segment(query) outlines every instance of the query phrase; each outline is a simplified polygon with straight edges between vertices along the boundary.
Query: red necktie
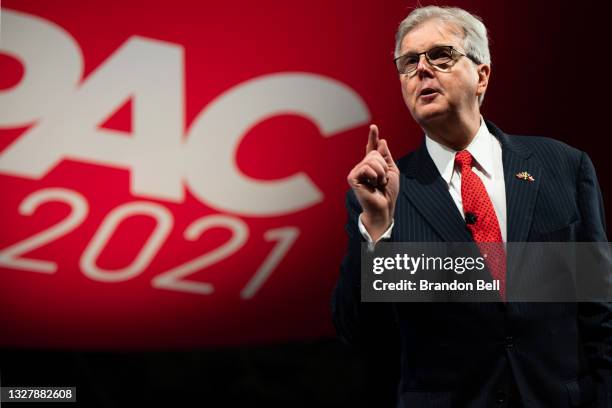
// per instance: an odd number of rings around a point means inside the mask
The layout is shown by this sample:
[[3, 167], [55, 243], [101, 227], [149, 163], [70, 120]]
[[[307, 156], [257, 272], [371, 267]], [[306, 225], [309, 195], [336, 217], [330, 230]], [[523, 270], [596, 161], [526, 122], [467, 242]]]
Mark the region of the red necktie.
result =
[[[467, 226], [471, 232], [474, 240], [477, 244], [486, 243], [486, 245], [478, 245], [483, 256], [487, 254], [485, 261], [493, 278], [499, 280], [500, 286], [500, 295], [503, 301], [506, 302], [506, 258], [499, 223], [493, 206], [482, 181], [472, 170], [472, 156], [469, 152], [464, 150], [456, 153], [455, 160], [461, 167], [461, 192], [463, 208], [466, 219]], [[498, 245], [493, 245], [487, 243], [498, 243]]]

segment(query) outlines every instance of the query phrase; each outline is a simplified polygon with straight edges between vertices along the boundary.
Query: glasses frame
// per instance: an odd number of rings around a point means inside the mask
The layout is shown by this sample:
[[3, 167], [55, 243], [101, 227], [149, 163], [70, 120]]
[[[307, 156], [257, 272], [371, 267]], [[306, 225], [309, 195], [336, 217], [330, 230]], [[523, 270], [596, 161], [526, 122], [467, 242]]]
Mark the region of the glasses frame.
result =
[[[414, 70], [407, 73], [405, 72], [401, 72], [398, 66], [397, 61], [402, 58], [406, 57], [407, 55], [416, 56], [420, 60], [421, 55], [425, 55], [425, 59], [430, 66], [442, 72], [448, 72], [448, 70], [444, 70], [439, 67], [440, 64], [437, 65], [432, 63], [429, 57], [428, 53], [437, 48], [446, 48], [450, 49], [451, 57], [451, 61], [457, 61], [460, 56], [464, 56], [468, 58], [476, 64], [481, 64], [474, 57], [466, 53], [460, 51], [453, 46], [449, 45], [436, 45], [428, 50], [418, 53], [406, 53], [399, 56], [393, 59], [394, 64], [397, 70], [400, 75], [404, 75], [413, 76], [418, 68], [418, 62]], [[458, 53], [459, 57], [453, 57]]]

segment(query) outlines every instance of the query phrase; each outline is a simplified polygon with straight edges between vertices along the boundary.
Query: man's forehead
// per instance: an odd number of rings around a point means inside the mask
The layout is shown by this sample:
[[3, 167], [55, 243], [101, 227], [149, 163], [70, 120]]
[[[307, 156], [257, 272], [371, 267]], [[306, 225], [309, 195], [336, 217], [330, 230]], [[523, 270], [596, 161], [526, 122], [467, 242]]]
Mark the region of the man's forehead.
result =
[[401, 45], [401, 54], [426, 51], [432, 47], [440, 45], [445, 45], [460, 46], [463, 39], [463, 34], [460, 28], [453, 24], [448, 22], [437, 20], [429, 20], [419, 25], [407, 33], [402, 40]]

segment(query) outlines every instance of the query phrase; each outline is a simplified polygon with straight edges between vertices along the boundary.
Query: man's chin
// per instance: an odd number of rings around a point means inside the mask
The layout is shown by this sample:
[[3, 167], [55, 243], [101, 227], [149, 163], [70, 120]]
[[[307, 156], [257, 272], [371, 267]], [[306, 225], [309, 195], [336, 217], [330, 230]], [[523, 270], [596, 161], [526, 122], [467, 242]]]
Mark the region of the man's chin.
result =
[[431, 104], [427, 106], [422, 106], [416, 109], [413, 115], [414, 119], [420, 124], [423, 125], [430, 122], [434, 122], [442, 118], [446, 117], [449, 112], [447, 108], [437, 105]]

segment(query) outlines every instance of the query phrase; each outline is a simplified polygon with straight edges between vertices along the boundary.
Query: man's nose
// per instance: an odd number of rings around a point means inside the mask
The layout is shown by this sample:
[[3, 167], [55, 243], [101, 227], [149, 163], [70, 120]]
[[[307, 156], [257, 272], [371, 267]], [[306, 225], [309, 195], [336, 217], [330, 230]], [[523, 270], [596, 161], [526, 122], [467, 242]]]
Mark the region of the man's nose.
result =
[[418, 76], [428, 75], [433, 76], [432, 67], [429, 63], [424, 53], [419, 56], [419, 61], [417, 65], [417, 67], [415, 71]]

